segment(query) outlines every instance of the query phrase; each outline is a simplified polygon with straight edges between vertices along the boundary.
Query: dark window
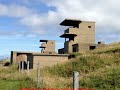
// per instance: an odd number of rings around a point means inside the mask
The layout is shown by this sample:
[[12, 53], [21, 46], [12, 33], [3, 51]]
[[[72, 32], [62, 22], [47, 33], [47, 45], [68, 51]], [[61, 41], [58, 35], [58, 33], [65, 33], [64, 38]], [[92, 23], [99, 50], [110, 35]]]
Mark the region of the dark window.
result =
[[73, 48], [73, 52], [78, 52], [78, 44], [74, 44], [72, 48]]
[[88, 28], [91, 28], [91, 26], [88, 26]]
[[73, 52], [76, 52], [77, 51], [75, 47], [73, 47]]
[[90, 46], [90, 50], [92, 50], [96, 49], [96, 46]]

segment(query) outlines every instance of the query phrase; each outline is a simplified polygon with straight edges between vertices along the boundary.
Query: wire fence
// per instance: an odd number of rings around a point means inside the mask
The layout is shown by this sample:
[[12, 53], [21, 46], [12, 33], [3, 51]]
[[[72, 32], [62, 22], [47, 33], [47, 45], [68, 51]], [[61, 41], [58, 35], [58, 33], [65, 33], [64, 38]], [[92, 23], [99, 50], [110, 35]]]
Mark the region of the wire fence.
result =
[[[79, 87], [77, 88], [82, 88], [84, 90], [91, 90], [89, 89], [98, 90], [120, 90], [120, 76], [119, 69], [116, 69], [114, 66], [113, 69], [109, 69], [109, 67], [105, 70], [104, 70], [101, 68], [97, 69], [97, 71], [94, 70], [89, 72], [89, 68], [87, 68], [83, 66], [83, 69], [78, 69], [81, 66], [77, 66], [74, 64], [72, 64], [72, 67], [71, 64], [56, 64], [60, 62], [52, 61], [54, 65], [50, 65], [51, 63], [44, 61], [43, 61], [38, 64], [37, 62], [19, 62], [18, 65], [18, 72], [13, 74], [15, 75], [13, 76], [17, 76], [17, 75], [21, 77], [22, 75], [22, 79], [18, 80], [19, 81], [14, 81], [13, 84], [16, 84], [13, 87], [9, 86], [6, 87], [10, 88], [5, 90], [19, 90], [20, 88], [20, 87], [27, 88], [62, 88], [73, 88], [73, 85], [77, 85], [78, 83]], [[78, 79], [79, 79], [77, 83], [74, 83], [73, 80], [73, 71], [75, 71], [79, 72]], [[77, 67], [77, 70], [76, 68], [74, 67]], [[73, 63], [75, 62], [71, 62]], [[19, 84], [19, 88], [18, 87]], [[2, 90], [1, 88], [0, 90]], [[9, 84], [9, 81], [8, 82]]]
[[[85, 69], [81, 72], [82, 71], [78, 71], [80, 73], [79, 78], [79, 88], [86, 88], [86, 90], [90, 88], [92, 88], [96, 90], [119, 90], [120, 88], [120, 77], [118, 70], [117, 71], [114, 67], [112, 70], [106, 69], [109, 71], [105, 71], [100, 68], [100, 70], [91, 72], [86, 71], [86, 68], [83, 68]], [[52, 65], [47, 64], [46, 66], [43, 64], [47, 62], [44, 61], [40, 63], [40, 69], [41, 67], [40, 73], [41, 71], [40, 76], [40, 87], [43, 88], [43, 87], [50, 88], [73, 88], [73, 80], [72, 75], [73, 71], [77, 71], [74, 68], [76, 66], [71, 66], [71, 69], [67, 67], [66, 67], [63, 65], [53, 65], [52, 67], [48, 67]], [[34, 66], [35, 64], [37, 68], [38, 63], [34, 63]], [[47, 63], [49, 63], [48, 61]]]

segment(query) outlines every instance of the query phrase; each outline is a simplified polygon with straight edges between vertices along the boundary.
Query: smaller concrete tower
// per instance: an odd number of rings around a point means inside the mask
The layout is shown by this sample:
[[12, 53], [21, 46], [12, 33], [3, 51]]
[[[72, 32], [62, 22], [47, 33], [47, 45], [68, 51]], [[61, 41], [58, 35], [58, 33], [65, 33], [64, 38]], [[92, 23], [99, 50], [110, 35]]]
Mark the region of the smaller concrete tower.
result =
[[40, 40], [41, 43], [42, 41], [41, 47], [40, 45], [41, 51], [41, 53], [49, 54], [53, 54], [56, 53], [55, 50], [55, 41], [53, 40]]

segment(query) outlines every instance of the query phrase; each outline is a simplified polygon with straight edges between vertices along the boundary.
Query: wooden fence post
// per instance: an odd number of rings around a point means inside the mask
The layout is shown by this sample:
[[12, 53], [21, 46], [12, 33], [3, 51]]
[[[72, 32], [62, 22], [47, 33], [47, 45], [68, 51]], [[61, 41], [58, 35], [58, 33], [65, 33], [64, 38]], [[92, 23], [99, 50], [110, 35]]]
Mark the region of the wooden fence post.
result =
[[37, 89], [40, 90], [40, 63], [38, 63], [37, 68]]

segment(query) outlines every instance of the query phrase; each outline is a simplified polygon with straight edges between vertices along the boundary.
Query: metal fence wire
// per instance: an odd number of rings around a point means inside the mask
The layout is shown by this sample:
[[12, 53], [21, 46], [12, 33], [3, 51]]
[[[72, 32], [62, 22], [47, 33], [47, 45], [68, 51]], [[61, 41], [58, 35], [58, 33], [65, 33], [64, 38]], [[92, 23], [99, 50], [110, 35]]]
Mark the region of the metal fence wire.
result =
[[[74, 90], [77, 88], [78, 88], [81, 90], [120, 90], [120, 78], [119, 69], [115, 69], [114, 66], [112, 70], [106, 69], [106, 71], [101, 68], [97, 69], [97, 71], [94, 70], [94, 69], [90, 70], [90, 68], [88, 68], [84, 66], [76, 66], [78, 65], [71, 61], [69, 63], [65, 64], [58, 64], [60, 63], [50, 66], [49, 67], [49, 62], [44, 62], [44, 61], [39, 63], [32, 63], [28, 61], [29, 62], [23, 63], [25, 62], [19, 62], [17, 67], [17, 71], [11, 72], [15, 77], [19, 78], [19, 80], [15, 81], [12, 84], [16, 83], [15, 84], [13, 87], [9, 86], [6, 87], [9, 87], [5, 90], [20, 90], [20, 87], [25, 88], [50, 88], [56, 88], [61, 89], [59, 88], [73, 89], [74, 87]], [[34, 64], [34, 69], [30, 68], [31, 63], [32, 65]], [[45, 66], [44, 63], [47, 63], [48, 66]], [[88, 71], [89, 69], [90, 71]], [[0, 90], [2, 90], [1, 88]]]
[[[40, 63], [39, 64], [37, 63], [33, 63], [37, 66], [35, 67], [39, 67], [40, 69], [37, 68], [37, 70], [30, 70], [29, 72], [29, 76], [35, 80], [36, 81], [36, 85], [35, 85], [36, 87], [45, 88], [73, 88], [77, 87], [75, 86], [76, 84], [78, 88], [83, 88], [87, 90], [87, 89], [102, 90], [119, 90], [120, 86], [120, 75], [117, 75], [117, 70], [116, 72], [113, 67], [113, 70], [111, 72], [107, 73], [106, 71], [102, 70], [102, 68], [99, 69], [101, 70], [90, 72], [86, 71], [86, 67], [84, 67], [82, 71], [77, 71], [76, 66], [73, 63], [70, 69], [70, 67], [68, 68], [69, 65], [65, 65], [57, 64], [50, 67], [49, 66], [45, 66]], [[76, 76], [72, 73], [76, 71], [80, 74], [77, 74], [77, 77], [73, 77]], [[38, 75], [39, 70], [40, 70], [40, 74]], [[103, 72], [106, 72], [106, 73], [103, 74]], [[44, 61], [41, 63], [45, 63]], [[36, 72], [36, 76], [34, 76], [35, 74]], [[38, 66], [39, 65], [41, 66]], [[37, 77], [38, 76], [40, 77]], [[75, 81], [77, 82], [74, 82]]]

